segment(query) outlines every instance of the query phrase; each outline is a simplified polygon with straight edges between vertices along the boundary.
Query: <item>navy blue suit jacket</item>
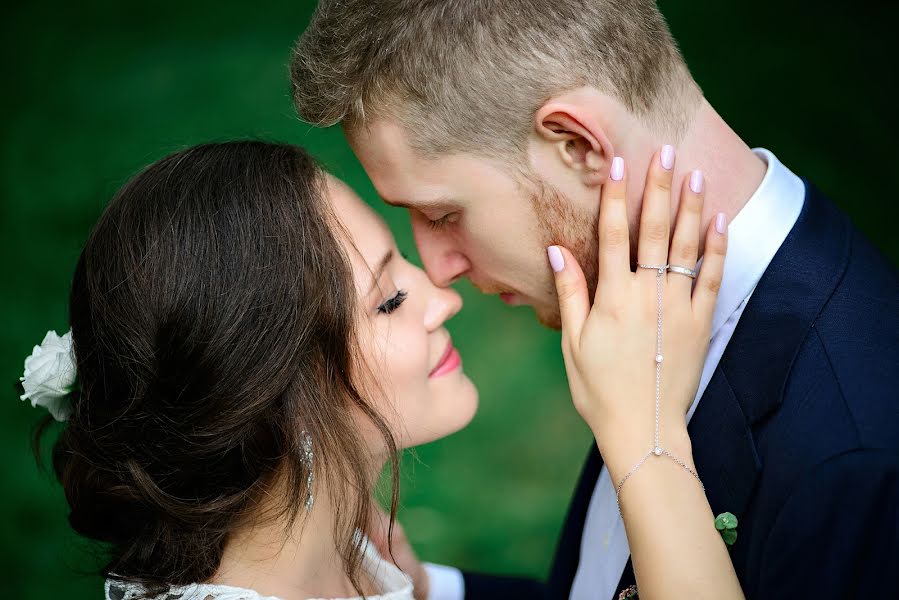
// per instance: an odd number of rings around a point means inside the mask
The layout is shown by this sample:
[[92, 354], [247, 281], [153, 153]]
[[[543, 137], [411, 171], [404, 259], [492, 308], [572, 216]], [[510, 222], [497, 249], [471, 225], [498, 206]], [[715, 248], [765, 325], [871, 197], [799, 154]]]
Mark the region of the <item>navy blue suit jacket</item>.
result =
[[[714, 515], [728, 510], [739, 517], [738, 538], [731, 550], [732, 561], [747, 598], [771, 600], [779, 598], [899, 598], [899, 273], [816, 188], [806, 181], [806, 199], [801, 215], [756, 287], [689, 425], [695, 461]], [[582, 474], [561, 535], [548, 583], [465, 574], [466, 598], [567, 598], [580, 560], [580, 545], [587, 509], [602, 463], [594, 445]], [[634, 581], [629, 563], [619, 589]]]

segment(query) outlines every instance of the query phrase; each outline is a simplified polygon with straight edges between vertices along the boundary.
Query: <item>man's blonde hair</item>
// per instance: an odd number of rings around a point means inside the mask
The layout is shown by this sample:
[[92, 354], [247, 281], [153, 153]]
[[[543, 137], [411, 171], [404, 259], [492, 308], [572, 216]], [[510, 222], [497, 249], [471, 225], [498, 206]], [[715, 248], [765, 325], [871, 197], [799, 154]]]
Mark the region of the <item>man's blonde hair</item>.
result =
[[677, 142], [702, 97], [654, 0], [321, 0], [310, 24], [295, 46], [290, 68], [294, 101], [301, 119], [322, 127], [341, 123], [350, 130], [378, 118], [397, 119], [409, 133], [415, 149], [431, 157], [453, 152], [496, 152], [523, 151], [533, 126], [532, 117], [542, 104], [559, 93], [589, 84], [618, 100], [646, 124]]

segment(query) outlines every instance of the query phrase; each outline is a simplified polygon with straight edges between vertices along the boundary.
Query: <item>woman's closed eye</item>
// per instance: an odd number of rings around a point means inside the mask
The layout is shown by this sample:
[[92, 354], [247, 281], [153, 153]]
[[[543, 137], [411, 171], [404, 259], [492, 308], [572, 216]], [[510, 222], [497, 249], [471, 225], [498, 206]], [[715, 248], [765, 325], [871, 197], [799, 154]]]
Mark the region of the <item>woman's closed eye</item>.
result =
[[398, 309], [408, 296], [407, 292], [403, 290], [399, 290], [395, 295], [388, 299], [378, 306], [377, 310], [379, 314], [389, 314]]

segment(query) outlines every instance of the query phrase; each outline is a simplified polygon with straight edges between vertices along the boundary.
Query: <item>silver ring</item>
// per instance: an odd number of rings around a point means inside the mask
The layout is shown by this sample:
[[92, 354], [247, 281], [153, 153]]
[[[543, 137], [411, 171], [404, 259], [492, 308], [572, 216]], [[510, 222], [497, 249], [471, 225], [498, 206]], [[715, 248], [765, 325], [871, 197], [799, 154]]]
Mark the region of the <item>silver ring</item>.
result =
[[666, 265], [647, 265], [638, 263], [637, 267], [644, 269], [656, 270], [660, 275], [669, 269], [669, 265], [665, 264]]
[[697, 275], [696, 271], [688, 268], [674, 265], [670, 265], [669, 269], [672, 273], [676, 273], [687, 276], [693, 279], [695, 279]]

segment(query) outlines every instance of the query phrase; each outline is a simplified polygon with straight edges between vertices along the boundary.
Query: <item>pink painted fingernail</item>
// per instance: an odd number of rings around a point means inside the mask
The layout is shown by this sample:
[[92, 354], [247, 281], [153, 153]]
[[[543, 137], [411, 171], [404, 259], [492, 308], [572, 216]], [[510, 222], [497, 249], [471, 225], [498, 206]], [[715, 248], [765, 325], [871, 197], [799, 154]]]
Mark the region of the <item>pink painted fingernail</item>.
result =
[[670, 170], [673, 168], [675, 157], [675, 151], [673, 146], [669, 145], [664, 145], [661, 151], [660, 158], [661, 166], [666, 170]]
[[557, 246], [549, 246], [547, 249], [548, 256], [550, 264], [554, 272], [559, 272], [563, 270], [565, 265], [564, 258], [560, 250]]
[[621, 181], [624, 176], [624, 162], [623, 158], [619, 157], [614, 157], [612, 162], [610, 176], [613, 181]]
[[694, 170], [691, 175], [689, 184], [691, 191], [697, 194], [701, 193], [703, 191], [704, 183], [704, 178], [702, 170]]
[[720, 234], [724, 234], [727, 229], [727, 219], [725, 213], [718, 213], [716, 217], [715, 224], [716, 231]]

